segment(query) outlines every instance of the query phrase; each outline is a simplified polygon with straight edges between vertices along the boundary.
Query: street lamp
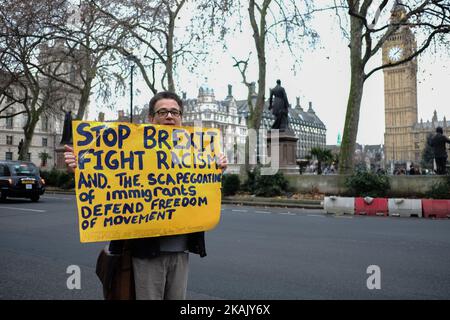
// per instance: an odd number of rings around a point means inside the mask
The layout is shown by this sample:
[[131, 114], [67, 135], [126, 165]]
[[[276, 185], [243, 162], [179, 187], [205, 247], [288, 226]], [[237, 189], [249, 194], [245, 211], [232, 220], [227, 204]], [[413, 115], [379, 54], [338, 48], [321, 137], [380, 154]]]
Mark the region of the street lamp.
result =
[[131, 72], [130, 85], [130, 123], [133, 123], [133, 82], [134, 66], [135, 68], [134, 62], [137, 58], [135, 55], [131, 54], [126, 57], [126, 58], [129, 62], [130, 61]]

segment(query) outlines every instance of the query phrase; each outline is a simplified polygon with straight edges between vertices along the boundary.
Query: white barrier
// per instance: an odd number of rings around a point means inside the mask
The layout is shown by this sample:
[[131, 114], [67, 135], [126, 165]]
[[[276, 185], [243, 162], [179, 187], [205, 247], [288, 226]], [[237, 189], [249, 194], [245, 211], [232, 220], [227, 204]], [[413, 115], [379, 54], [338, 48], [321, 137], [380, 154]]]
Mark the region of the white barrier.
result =
[[334, 214], [342, 215], [343, 214], [349, 214], [353, 215], [355, 210], [355, 198], [351, 197], [343, 197], [332, 196], [328, 197], [324, 197], [324, 209], [327, 213]]
[[396, 216], [409, 217], [413, 216], [422, 217], [422, 203], [420, 199], [388, 199], [389, 216]]

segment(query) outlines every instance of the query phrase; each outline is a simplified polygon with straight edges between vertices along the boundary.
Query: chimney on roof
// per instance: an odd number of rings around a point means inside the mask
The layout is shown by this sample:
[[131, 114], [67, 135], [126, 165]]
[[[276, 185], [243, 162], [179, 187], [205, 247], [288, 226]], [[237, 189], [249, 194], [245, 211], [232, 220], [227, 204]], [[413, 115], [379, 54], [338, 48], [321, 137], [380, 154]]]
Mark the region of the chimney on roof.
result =
[[250, 89], [251, 98], [253, 106], [257, 105], [256, 104], [257, 98], [256, 88], [256, 84], [255, 82], [251, 82]]
[[295, 109], [299, 109], [298, 110], [303, 112], [303, 110], [300, 104], [300, 97], [296, 97], [296, 104]]
[[119, 110], [118, 113], [118, 121], [123, 121], [125, 116], [124, 117], [124, 112], [123, 110]]
[[312, 103], [310, 100], [309, 105], [308, 113], [309, 111], [309, 113], [313, 113], [314, 114], [315, 113], [312, 107]]
[[251, 94], [252, 96], [256, 95], [255, 96], [257, 95], [256, 90], [256, 84], [255, 82], [251, 82], [250, 87]]
[[233, 98], [232, 91], [232, 85], [230, 84], [228, 84], [228, 94], [226, 98], [226, 99], [230, 99]]

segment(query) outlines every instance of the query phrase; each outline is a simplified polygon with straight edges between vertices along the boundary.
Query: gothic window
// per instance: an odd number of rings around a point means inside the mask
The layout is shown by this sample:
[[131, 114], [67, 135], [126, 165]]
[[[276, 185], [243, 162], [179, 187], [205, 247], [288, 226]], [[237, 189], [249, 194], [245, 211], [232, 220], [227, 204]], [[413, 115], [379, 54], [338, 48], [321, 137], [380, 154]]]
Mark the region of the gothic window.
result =
[[49, 125], [49, 120], [47, 116], [46, 116], [40, 121], [42, 121], [41, 124], [42, 131], [48, 131]]
[[[8, 129], [12, 129], [13, 127], [13, 117], [8, 117], [7, 119], [6, 117], [6, 128]], [[8, 113], [7, 116], [9, 115], [10, 116], [12, 115], [12, 113]]]

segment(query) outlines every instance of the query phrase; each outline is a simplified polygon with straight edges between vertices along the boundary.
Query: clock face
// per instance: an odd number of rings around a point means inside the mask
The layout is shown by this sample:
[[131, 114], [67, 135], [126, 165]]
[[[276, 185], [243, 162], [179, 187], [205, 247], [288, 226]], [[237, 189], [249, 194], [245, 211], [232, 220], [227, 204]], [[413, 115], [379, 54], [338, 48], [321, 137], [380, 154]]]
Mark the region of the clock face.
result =
[[389, 59], [394, 62], [395, 62], [399, 61], [402, 56], [403, 50], [401, 47], [397, 46], [395, 46], [390, 49], [388, 53]]

